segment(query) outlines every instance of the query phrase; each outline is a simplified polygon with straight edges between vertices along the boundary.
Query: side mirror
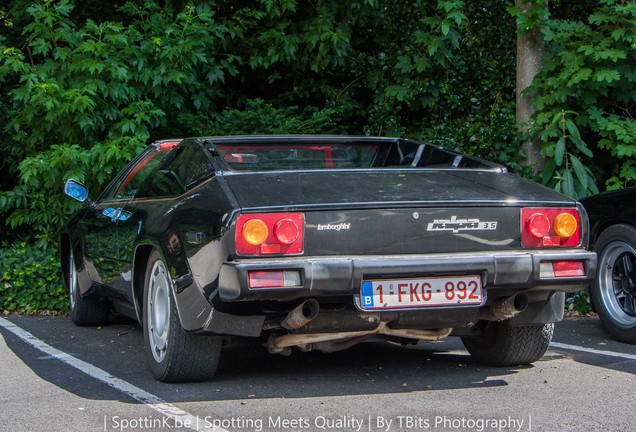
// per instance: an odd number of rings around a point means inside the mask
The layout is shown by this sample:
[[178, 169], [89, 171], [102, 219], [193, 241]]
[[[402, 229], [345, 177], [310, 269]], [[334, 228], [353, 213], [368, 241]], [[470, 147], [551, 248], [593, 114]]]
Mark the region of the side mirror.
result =
[[88, 188], [81, 183], [73, 179], [70, 179], [66, 181], [64, 188], [64, 193], [68, 196], [80, 202], [84, 203], [88, 198]]

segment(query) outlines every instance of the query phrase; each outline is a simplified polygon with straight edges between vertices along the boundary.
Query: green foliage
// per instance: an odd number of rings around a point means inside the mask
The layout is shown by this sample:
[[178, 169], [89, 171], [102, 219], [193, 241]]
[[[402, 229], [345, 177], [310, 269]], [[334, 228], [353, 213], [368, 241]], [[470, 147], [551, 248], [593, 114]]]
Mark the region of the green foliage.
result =
[[326, 134], [342, 132], [334, 119], [340, 118], [336, 108], [327, 108], [320, 110], [310, 106], [301, 112], [298, 107], [277, 108], [270, 104], [265, 103], [262, 99], [248, 100], [244, 109], [226, 109], [218, 115], [214, 116], [204, 130], [197, 131], [198, 134], [223, 135], [248, 135], [257, 133], [262, 134]]
[[508, 7], [508, 12], [515, 18], [517, 26], [519, 32], [524, 33], [529, 33], [534, 32], [545, 24], [546, 20], [549, 16], [548, 1], [544, 0], [523, 0], [521, 5], [513, 5]]
[[9, 82], [10, 114], [2, 135], [2, 149], [20, 181], [13, 189], [0, 194], [0, 212], [9, 213], [5, 223], [16, 233], [29, 240], [36, 239], [42, 245], [55, 240], [57, 230], [76, 206], [60, 194], [64, 180], [71, 177], [86, 181], [93, 191], [98, 191], [110, 180], [115, 172], [147, 143], [153, 132], [166, 128], [173, 131], [173, 117], [166, 112], [193, 112], [210, 109], [215, 98], [221, 94], [224, 77], [236, 73], [233, 56], [220, 55], [228, 29], [213, 19], [214, 13], [208, 6], [186, 7], [178, 13], [170, 14], [151, 1], [140, 4], [128, 2], [120, 9], [132, 21], [128, 26], [109, 21], [99, 22], [89, 19], [78, 25], [71, 20], [73, 5], [67, 0], [54, 1], [46, 0], [27, 8], [31, 20], [23, 29], [27, 50], [0, 45], [0, 81]]
[[18, 243], [11, 245], [6, 245], [0, 248], [0, 309], [30, 314], [45, 309], [62, 310], [68, 309], [67, 296], [60, 279], [58, 258], [55, 249], [44, 250], [24, 243]]
[[332, 1], [260, 0], [249, 2], [205, 0], [201, 2], [130, 0], [106, 9], [98, 0], [16, 0], [0, 8], [0, 165], [0, 241], [55, 247], [59, 229], [78, 205], [61, 194], [63, 182], [71, 177], [87, 183], [94, 197], [126, 162], [151, 140], [197, 135], [276, 133], [344, 133], [414, 137], [502, 163], [521, 175], [530, 175], [529, 168], [521, 165], [521, 147], [515, 119], [515, 42], [517, 24], [522, 32], [541, 28], [547, 47], [544, 68], [531, 89], [537, 96], [531, 132], [544, 143], [542, 153], [547, 160], [543, 182], [576, 198], [596, 192], [599, 178], [607, 189], [636, 184], [636, 128], [634, 118], [636, 95], [636, 2], [613, 0], [570, 2], [551, 0], [526, 0], [527, 8], [509, 7], [512, 2], [443, 0], [398, 2], [383, 0]]
[[367, 55], [351, 69], [367, 71], [353, 87], [364, 86], [373, 92], [368, 113], [369, 121], [363, 127], [365, 133], [374, 135], [409, 136], [475, 154], [484, 158], [499, 162], [520, 173], [519, 152], [514, 114], [514, 74], [508, 73], [515, 68], [514, 52], [510, 48], [514, 45], [515, 29], [514, 22], [508, 19], [505, 4], [501, 2], [482, 3], [451, 1], [413, 3], [400, 8], [387, 8], [383, 11], [382, 20], [396, 25], [384, 25], [385, 29], [373, 34], [372, 38], [364, 41]]
[[514, 105], [509, 103], [492, 104], [488, 109], [480, 108], [476, 99], [472, 101], [474, 110], [468, 114], [466, 118], [454, 119], [448, 119], [421, 132], [413, 135], [424, 140], [440, 146], [453, 148], [470, 154], [474, 154], [484, 159], [504, 164], [509, 170], [523, 176], [530, 176], [530, 168], [519, 164], [522, 157], [520, 140], [518, 136], [515, 118]]
[[78, 206], [61, 194], [63, 182], [70, 177], [86, 182], [93, 194], [101, 190], [116, 171], [151, 139], [194, 135], [251, 133], [341, 133], [415, 136], [466, 151], [518, 168], [512, 101], [514, 82], [508, 71], [515, 66], [509, 44], [514, 35], [514, 22], [500, 25], [506, 14], [504, 3], [492, 0], [485, 6], [457, 0], [418, 1], [401, 4], [374, 0], [344, 2], [320, 1], [308, 5], [294, 0], [261, 0], [244, 4], [233, 2], [197, 2], [195, 6], [179, 2], [131, 1], [105, 12], [95, 1], [47, 0], [19, 0], [0, 19], [6, 30], [0, 38], [0, 85], [6, 97], [0, 105], [0, 147], [4, 157], [1, 163], [8, 175], [0, 182], [0, 214], [8, 231], [0, 233], [5, 240], [21, 239], [55, 245], [59, 228]]
[[591, 311], [591, 304], [589, 296], [587, 292], [583, 290], [574, 293], [570, 293], [566, 295], [566, 299], [565, 306], [567, 310], [581, 313], [586, 314]]
[[636, 31], [636, 3], [616, 0], [602, 0], [588, 17], [586, 21], [549, 20], [542, 34], [548, 46], [542, 71], [533, 84], [532, 89], [536, 94], [534, 126], [533, 132], [544, 142], [542, 153], [548, 160], [543, 181], [574, 197], [580, 197], [597, 192], [594, 178], [605, 178], [605, 188], [612, 189], [636, 184], [636, 166], [633, 161], [636, 150]]
[[599, 192], [592, 171], [582, 163], [577, 154], [581, 154], [588, 158], [592, 158], [592, 153], [581, 137], [578, 127], [568, 116], [576, 116], [576, 112], [568, 111], [562, 111], [555, 115], [551, 121], [540, 134], [542, 141], [546, 143], [542, 149], [542, 154], [547, 160], [542, 175], [543, 183], [567, 195], [577, 199]]
[[91, 186], [105, 185], [123, 164], [129, 161], [141, 149], [139, 140], [134, 137], [122, 137], [100, 143], [90, 148], [83, 148], [76, 144], [70, 145], [53, 144], [48, 150], [26, 158], [19, 165], [21, 184], [0, 195], [0, 208], [14, 208], [5, 221], [12, 230], [24, 225], [36, 227], [33, 231], [33, 238], [38, 246], [46, 246], [50, 243], [54, 245], [57, 240], [57, 230], [78, 207], [77, 202], [60, 195], [65, 179], [72, 178]]
[[382, 12], [382, 21], [399, 24], [395, 27], [387, 25], [385, 30], [370, 35], [368, 40], [358, 42], [367, 44], [371, 47], [361, 59], [363, 64], [354, 64], [353, 68], [365, 70], [364, 84], [372, 91], [372, 109], [370, 113], [370, 123], [365, 126], [366, 133], [399, 136], [407, 133], [409, 117], [423, 116], [426, 112], [436, 108], [436, 104], [445, 99], [443, 94], [453, 90], [449, 85], [449, 74], [452, 74], [460, 53], [460, 41], [467, 24], [467, 19], [463, 12], [465, 6], [464, 2], [455, 0], [446, 1], [440, 0], [435, 3], [431, 2], [418, 2], [399, 8], [385, 8]]

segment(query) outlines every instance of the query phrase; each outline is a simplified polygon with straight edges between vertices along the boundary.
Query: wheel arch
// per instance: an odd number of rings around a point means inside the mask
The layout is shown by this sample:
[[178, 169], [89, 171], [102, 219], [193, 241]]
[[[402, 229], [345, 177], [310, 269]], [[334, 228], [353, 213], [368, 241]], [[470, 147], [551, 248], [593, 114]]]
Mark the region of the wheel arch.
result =
[[[132, 268], [133, 269], [132, 280], [133, 300], [138, 322], [141, 324], [143, 323], [143, 305], [145, 277], [148, 263], [151, 253], [156, 250], [169, 269], [172, 269], [171, 274], [172, 289], [173, 289], [172, 295], [176, 302], [176, 296], [174, 290], [174, 280], [175, 276], [174, 272], [177, 267], [179, 261], [174, 255], [162, 248], [162, 244], [154, 239], [147, 238], [136, 246], [133, 259]], [[177, 269], [177, 276], [180, 274]]]
[[152, 244], [141, 244], [136, 247], [133, 262], [133, 274], [132, 283], [134, 308], [137, 316], [137, 321], [141, 324], [143, 324], [143, 292], [144, 288], [146, 268], [150, 255], [154, 249], [160, 249]]
[[83, 251], [81, 245], [81, 240], [74, 238], [71, 233], [65, 231], [60, 234], [59, 258], [60, 260], [60, 274], [64, 288], [68, 291], [70, 280], [69, 268], [68, 264], [72, 254], [79, 276], [79, 281], [80, 291], [84, 296], [86, 293], [93, 294], [94, 290], [92, 286], [92, 281], [85, 267]]
[[628, 225], [636, 228], [635, 224], [626, 220], [620, 219], [607, 219], [598, 223], [594, 226], [590, 236], [590, 240], [589, 249], [592, 250], [595, 246], [600, 236], [604, 231], [613, 226], [621, 224]]
[[[149, 260], [152, 253], [155, 249], [166, 265], [170, 275], [171, 289], [172, 298], [175, 303], [177, 311], [177, 316], [183, 328], [187, 331], [197, 332], [203, 329], [210, 314], [212, 306], [205, 297], [193, 278], [185, 252], [181, 246], [167, 245], [153, 237], [144, 237], [135, 248], [132, 266], [132, 286], [134, 307], [138, 322], [143, 325], [144, 313], [144, 301], [145, 279]], [[201, 306], [201, 313], [190, 314], [194, 304]], [[181, 313], [185, 310], [185, 315]]]
[[70, 257], [71, 248], [70, 237], [67, 233], [62, 233], [60, 237], [59, 257], [60, 259], [60, 274], [64, 288], [68, 293], [69, 285], [69, 266], [65, 264]]

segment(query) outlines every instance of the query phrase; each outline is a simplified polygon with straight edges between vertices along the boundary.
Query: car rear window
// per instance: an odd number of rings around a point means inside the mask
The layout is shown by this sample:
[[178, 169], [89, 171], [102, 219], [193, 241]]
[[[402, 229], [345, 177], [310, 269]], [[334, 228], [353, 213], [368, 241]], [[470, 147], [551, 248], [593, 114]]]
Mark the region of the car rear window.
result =
[[232, 170], [251, 171], [325, 169], [360, 168], [369, 168], [379, 147], [379, 144], [371, 144], [357, 145], [341, 143], [317, 144], [286, 144], [243, 145], [231, 144], [216, 144], [215, 148], [224, 159]]

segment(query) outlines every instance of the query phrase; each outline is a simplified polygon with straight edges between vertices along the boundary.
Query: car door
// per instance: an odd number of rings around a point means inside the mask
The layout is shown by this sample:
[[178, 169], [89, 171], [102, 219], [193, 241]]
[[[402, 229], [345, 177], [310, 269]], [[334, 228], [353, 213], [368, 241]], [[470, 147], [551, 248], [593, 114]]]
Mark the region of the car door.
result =
[[85, 214], [79, 225], [84, 237], [84, 255], [88, 264], [87, 268], [92, 280], [107, 286], [111, 286], [114, 282], [116, 278], [118, 265], [118, 252], [116, 219], [113, 218], [113, 213], [115, 208], [123, 208], [123, 203], [111, 199], [98, 202], [99, 207], [86, 209]]
[[89, 269], [92, 279], [111, 289], [111, 297], [132, 301], [130, 286], [130, 262], [125, 259], [131, 254], [124, 251], [125, 245], [122, 241], [119, 225], [130, 217], [130, 213], [124, 210], [125, 206], [134, 196], [146, 178], [161, 162], [169, 150], [175, 146], [178, 142], [172, 142], [167, 144], [155, 144], [150, 146], [128, 165], [102, 194], [97, 201], [97, 206], [87, 209], [86, 214], [81, 223], [85, 238], [85, 256], [92, 265]]
[[[168, 251], [176, 260], [183, 252], [181, 241], [180, 225], [186, 223], [191, 219], [199, 220], [197, 208], [200, 197], [189, 192], [204, 180], [214, 176], [214, 170], [209, 155], [196, 140], [183, 142], [160, 163], [146, 178], [132, 200], [127, 203], [124, 209], [125, 219], [118, 221], [118, 233], [120, 244], [120, 259], [124, 262], [132, 264], [136, 245], [141, 242], [152, 244], [164, 251]], [[185, 267], [185, 262], [180, 263]]]

